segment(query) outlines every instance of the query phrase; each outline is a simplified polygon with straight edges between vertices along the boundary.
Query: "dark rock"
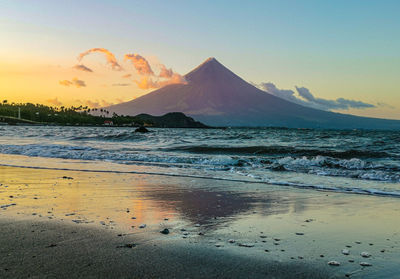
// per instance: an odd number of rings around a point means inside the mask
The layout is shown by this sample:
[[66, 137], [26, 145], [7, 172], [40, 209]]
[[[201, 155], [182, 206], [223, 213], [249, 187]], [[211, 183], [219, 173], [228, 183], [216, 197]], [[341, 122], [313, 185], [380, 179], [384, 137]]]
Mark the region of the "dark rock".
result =
[[161, 231], [160, 232], [160, 233], [165, 234], [169, 234], [170, 233], [169, 229], [166, 228]]
[[136, 133], [147, 133], [150, 131], [143, 126], [140, 127], [135, 130]]
[[74, 179], [72, 177], [64, 176], [61, 178], [71, 180]]
[[118, 245], [117, 248], [132, 248], [136, 247], [136, 244], [132, 243], [130, 243], [128, 244]]

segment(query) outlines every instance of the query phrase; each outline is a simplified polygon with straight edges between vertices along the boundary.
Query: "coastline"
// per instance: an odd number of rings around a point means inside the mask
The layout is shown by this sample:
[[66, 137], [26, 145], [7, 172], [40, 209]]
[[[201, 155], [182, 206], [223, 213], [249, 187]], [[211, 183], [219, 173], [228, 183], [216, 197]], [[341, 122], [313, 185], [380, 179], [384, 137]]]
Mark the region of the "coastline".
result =
[[[178, 177], [156, 177], [152, 175], [99, 173], [59, 170], [26, 169], [11, 167], [0, 167], [0, 205], [10, 205], [0, 210], [1, 254], [4, 260], [1, 265], [1, 278], [22, 278], [27, 276], [86, 277], [119, 277], [238, 278], [246, 276], [280, 278], [342, 278], [347, 274], [352, 278], [395, 278], [400, 256], [399, 244], [400, 239], [398, 199], [313, 191], [242, 182], [220, 181]], [[373, 257], [364, 260], [360, 255], [361, 251], [368, 251]], [[340, 261], [341, 265], [336, 267], [326, 265], [329, 260]], [[340, 251], [351, 245], [349, 256], [343, 255]], [[360, 261], [369, 261], [372, 267], [360, 267]], [[138, 244], [132, 248], [116, 248], [129, 243]], [[167, 236], [159, 233], [164, 227], [171, 231]], [[146, 224], [145, 228], [139, 229], [140, 224]]]

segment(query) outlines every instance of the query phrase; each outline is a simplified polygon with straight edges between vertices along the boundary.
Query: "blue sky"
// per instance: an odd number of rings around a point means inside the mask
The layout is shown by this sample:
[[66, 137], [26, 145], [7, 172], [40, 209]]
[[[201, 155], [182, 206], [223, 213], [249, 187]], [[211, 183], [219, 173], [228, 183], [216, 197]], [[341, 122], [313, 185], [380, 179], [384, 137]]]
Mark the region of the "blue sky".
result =
[[[132, 52], [148, 57], [154, 57], [183, 75], [212, 55], [222, 63], [246, 80], [257, 83], [272, 82], [279, 88], [292, 89], [296, 86], [308, 87], [317, 97], [329, 99], [345, 98], [389, 105], [368, 109], [350, 111], [356, 114], [395, 118], [400, 118], [399, 82], [400, 68], [400, 1], [258, 1], [180, 1], [40, 1], [1, 1], [0, 6], [0, 36], [5, 39], [0, 48], [0, 58], [17, 68], [19, 63], [52, 64], [64, 66], [73, 65], [78, 54], [90, 48], [101, 47], [111, 50], [117, 58]], [[147, 93], [135, 88], [126, 89], [118, 93], [126, 99]], [[2, 73], [6, 71], [6, 66], [0, 64]], [[100, 90], [101, 98], [106, 98], [105, 93]]]

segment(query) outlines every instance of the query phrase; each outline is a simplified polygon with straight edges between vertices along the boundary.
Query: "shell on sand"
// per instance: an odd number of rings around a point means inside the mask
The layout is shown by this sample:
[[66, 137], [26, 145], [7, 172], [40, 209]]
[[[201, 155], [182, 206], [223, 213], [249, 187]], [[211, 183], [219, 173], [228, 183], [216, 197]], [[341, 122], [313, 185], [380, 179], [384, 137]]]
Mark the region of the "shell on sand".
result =
[[330, 261], [329, 260], [328, 265], [335, 266], [340, 266], [340, 262], [336, 261]]
[[142, 224], [138, 227], [141, 228], [145, 228], [146, 226], [146, 224]]
[[367, 262], [360, 262], [360, 265], [363, 266], [372, 266], [372, 264]]
[[233, 239], [229, 239], [228, 242], [231, 243], [235, 243], [235, 240]]

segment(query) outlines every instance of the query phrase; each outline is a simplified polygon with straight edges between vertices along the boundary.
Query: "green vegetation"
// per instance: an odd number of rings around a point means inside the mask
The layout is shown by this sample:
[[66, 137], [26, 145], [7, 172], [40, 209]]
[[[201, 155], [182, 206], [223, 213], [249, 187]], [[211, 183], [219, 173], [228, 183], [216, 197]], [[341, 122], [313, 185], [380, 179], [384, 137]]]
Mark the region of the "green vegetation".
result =
[[[120, 116], [115, 114], [110, 115], [109, 111], [101, 109], [93, 109], [81, 106], [77, 107], [72, 106], [70, 107], [52, 107], [40, 104], [24, 103], [9, 103], [5, 99], [0, 105], [0, 119], [3, 118], [3, 122], [6, 122], [10, 124], [19, 123], [45, 124], [70, 125], [104, 125], [105, 121], [112, 121], [114, 125], [131, 125], [138, 126], [146, 124], [151, 125], [153, 123], [146, 123], [137, 117], [125, 116]], [[19, 115], [19, 109], [20, 111], [20, 118]]]
[[40, 104], [24, 103], [9, 103], [6, 99], [0, 103], [0, 122], [11, 124], [25, 124], [48, 125], [97, 125], [120, 126], [141, 126], [166, 127], [178, 127], [203, 128], [208, 127], [201, 123], [196, 121], [191, 118], [186, 116], [182, 113], [169, 113], [163, 116], [154, 116], [143, 114], [136, 116], [127, 116], [112, 114], [108, 110], [80, 106], [78, 107], [53, 107]]

